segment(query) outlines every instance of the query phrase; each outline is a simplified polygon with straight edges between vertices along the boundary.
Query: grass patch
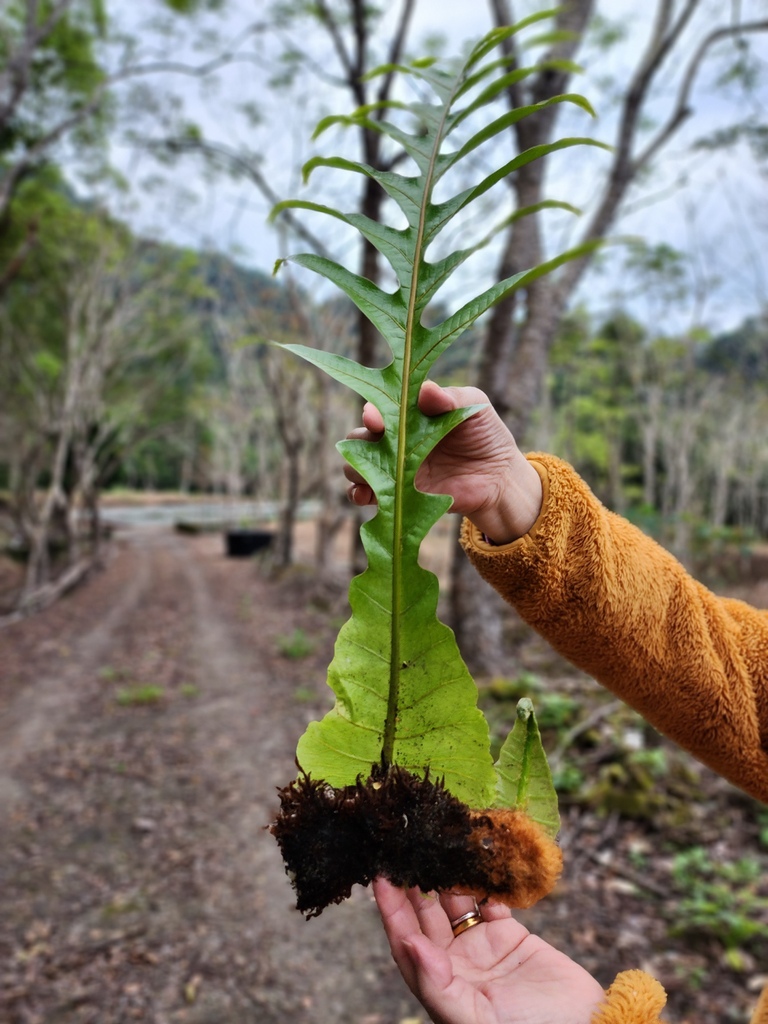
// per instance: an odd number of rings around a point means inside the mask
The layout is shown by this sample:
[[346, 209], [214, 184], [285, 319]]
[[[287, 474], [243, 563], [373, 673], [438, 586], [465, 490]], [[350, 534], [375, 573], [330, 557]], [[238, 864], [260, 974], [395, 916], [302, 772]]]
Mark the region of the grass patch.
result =
[[297, 702], [304, 703], [308, 703], [314, 701], [317, 697], [315, 691], [305, 686], [299, 686], [294, 692], [294, 697]]
[[166, 691], [161, 687], [151, 683], [121, 688], [116, 695], [116, 701], [122, 707], [156, 705], [164, 700]]
[[124, 677], [125, 671], [122, 669], [109, 665], [105, 665], [100, 667], [97, 674], [99, 679], [104, 682], [114, 682]]
[[314, 643], [301, 628], [297, 628], [290, 634], [277, 637], [278, 650], [284, 657], [292, 659], [300, 659], [308, 656], [314, 649]]

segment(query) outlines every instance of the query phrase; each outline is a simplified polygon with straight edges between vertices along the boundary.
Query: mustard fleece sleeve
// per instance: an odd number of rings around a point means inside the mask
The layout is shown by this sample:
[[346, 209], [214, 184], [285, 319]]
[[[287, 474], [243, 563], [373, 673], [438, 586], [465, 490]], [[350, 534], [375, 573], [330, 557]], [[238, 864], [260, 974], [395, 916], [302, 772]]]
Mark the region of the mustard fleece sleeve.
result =
[[[663, 1024], [660, 1014], [666, 1003], [666, 995], [660, 983], [641, 970], [630, 970], [619, 974], [607, 991], [605, 1000], [592, 1016], [590, 1024]], [[751, 1017], [750, 1024], [768, 1024], [768, 986], [763, 992]]]
[[550, 455], [538, 454], [528, 457], [542, 478], [544, 498], [540, 516], [527, 536], [499, 548], [487, 542], [469, 520], [462, 525], [462, 544], [479, 573], [559, 652], [641, 713], [651, 724], [748, 794], [768, 804], [768, 613], [734, 600], [719, 598], [693, 579], [673, 556], [629, 522], [606, 509], [569, 465]]
[[768, 1024], [768, 986], [766, 986], [759, 999], [751, 1018], [750, 1024]]
[[597, 1010], [591, 1020], [591, 1024], [661, 1024], [660, 1013], [666, 1003], [666, 995], [661, 985], [649, 975], [639, 970], [631, 970], [619, 974], [607, 992], [605, 1001]]

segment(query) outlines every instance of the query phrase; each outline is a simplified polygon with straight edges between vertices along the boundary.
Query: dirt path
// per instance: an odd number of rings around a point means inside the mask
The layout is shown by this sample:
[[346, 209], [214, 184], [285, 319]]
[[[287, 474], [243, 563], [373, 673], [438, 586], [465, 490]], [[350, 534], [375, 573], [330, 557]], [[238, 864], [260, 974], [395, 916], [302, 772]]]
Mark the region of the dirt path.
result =
[[[222, 559], [218, 539], [177, 537], [169, 533], [136, 532], [106, 571], [58, 606], [0, 632], [0, 1017], [2, 1024], [147, 1022], [349, 1024], [392, 1024], [421, 1015], [391, 964], [374, 908], [365, 892], [308, 923], [293, 908], [293, 897], [275, 844], [264, 828], [275, 811], [275, 788], [294, 776], [293, 750], [305, 723], [323, 709], [328, 623], [338, 592], [328, 586], [313, 593], [304, 579], [268, 586], [254, 565]], [[280, 654], [291, 638], [312, 650], [301, 659]]]

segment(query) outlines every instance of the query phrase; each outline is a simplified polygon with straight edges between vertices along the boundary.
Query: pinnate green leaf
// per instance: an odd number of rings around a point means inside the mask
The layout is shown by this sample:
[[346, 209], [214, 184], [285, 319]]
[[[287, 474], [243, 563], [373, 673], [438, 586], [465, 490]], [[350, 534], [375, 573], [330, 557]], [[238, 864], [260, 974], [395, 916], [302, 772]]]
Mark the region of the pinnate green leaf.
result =
[[[373, 104], [344, 117], [326, 117], [318, 130], [334, 125], [363, 125], [384, 133], [414, 159], [419, 173], [411, 176], [338, 157], [315, 157], [304, 166], [305, 181], [317, 170], [365, 175], [377, 181], [406, 217], [407, 228], [397, 229], [311, 202], [295, 200], [279, 205], [331, 216], [358, 230], [388, 260], [397, 281], [391, 293], [331, 260], [308, 253], [290, 258], [340, 287], [382, 334], [390, 349], [391, 361], [381, 369], [361, 366], [350, 359], [296, 345], [286, 346], [375, 404], [384, 418], [384, 435], [376, 442], [345, 440], [338, 448], [377, 494], [378, 511], [361, 529], [369, 566], [350, 585], [351, 617], [339, 633], [327, 680], [335, 695], [335, 706], [321, 721], [311, 723], [298, 744], [297, 759], [302, 771], [339, 788], [369, 776], [372, 764], [398, 764], [412, 773], [444, 778], [447, 788], [468, 805], [479, 808], [502, 804], [523, 808], [550, 832], [557, 831], [557, 803], [531, 707], [523, 702], [497, 767], [492, 763], [488, 725], [477, 706], [477, 689], [459, 653], [453, 633], [437, 618], [438, 582], [419, 562], [420, 544], [451, 503], [447, 496], [423, 493], [416, 486], [416, 475], [425, 458], [447, 433], [479, 410], [473, 407], [430, 419], [418, 410], [418, 393], [437, 357], [499, 299], [570, 259], [583, 257], [590, 246], [578, 247], [484, 290], [439, 324], [424, 326], [424, 313], [437, 292], [468, 257], [514, 219], [547, 207], [574, 208], [549, 200], [504, 216], [478, 241], [429, 263], [424, 253], [454, 217], [517, 168], [566, 147], [597, 144], [591, 138], [564, 139], [524, 151], [450, 198], [436, 204], [432, 192], [448, 170], [523, 117], [536, 116], [547, 104], [567, 102], [592, 112], [584, 98], [569, 93], [494, 118], [451, 152], [445, 141], [469, 115], [475, 116], [529, 70], [515, 70], [506, 56], [483, 63], [512, 34], [551, 15], [543, 11], [508, 29], [494, 30], [476, 45], [463, 65], [446, 68], [431, 61], [383, 67], [371, 74], [410, 74], [432, 90], [433, 102]], [[404, 114], [412, 120], [405, 128], [384, 118]]]

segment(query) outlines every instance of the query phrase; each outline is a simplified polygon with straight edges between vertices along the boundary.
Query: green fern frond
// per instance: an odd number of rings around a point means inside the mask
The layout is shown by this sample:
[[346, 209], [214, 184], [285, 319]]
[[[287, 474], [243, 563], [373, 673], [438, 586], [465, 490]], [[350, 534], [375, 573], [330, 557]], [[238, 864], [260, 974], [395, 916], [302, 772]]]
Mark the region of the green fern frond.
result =
[[[324, 118], [316, 135], [335, 125], [355, 125], [380, 132], [411, 158], [418, 172], [410, 176], [341, 157], [316, 156], [303, 167], [304, 181], [320, 170], [362, 175], [377, 181], [403, 214], [406, 227], [396, 228], [310, 201], [292, 200], [275, 206], [274, 217], [287, 208], [333, 217], [356, 230], [378, 250], [394, 272], [398, 285], [391, 293], [328, 258], [306, 253], [290, 258], [339, 287], [385, 337], [392, 359], [384, 368], [363, 367], [348, 358], [298, 345], [286, 346], [375, 404], [384, 418], [385, 432], [380, 442], [343, 441], [338, 448], [378, 495], [378, 513], [361, 531], [369, 567], [350, 584], [351, 619], [340, 630], [327, 681], [336, 695], [335, 707], [320, 721], [311, 723], [298, 745], [297, 759], [303, 771], [338, 788], [368, 777], [372, 764], [398, 765], [413, 773], [445, 777], [446, 788], [471, 807], [487, 807], [496, 802], [527, 804], [531, 786], [520, 788], [518, 762], [530, 770], [529, 748], [539, 740], [528, 713], [499, 766], [493, 766], [487, 724], [477, 706], [477, 689], [460, 655], [452, 632], [437, 619], [437, 579], [418, 564], [419, 546], [431, 527], [450, 507], [449, 497], [418, 492], [414, 482], [419, 467], [436, 444], [477, 408], [463, 409], [432, 420], [418, 410], [418, 393], [437, 357], [498, 300], [590, 249], [584, 245], [492, 285], [435, 326], [424, 327], [424, 311], [458, 268], [514, 219], [547, 208], [574, 209], [568, 204], [549, 200], [515, 212], [492, 224], [479, 241], [428, 263], [424, 254], [453, 220], [507, 176], [527, 164], [569, 147], [600, 145], [590, 138], [566, 138], [521, 152], [476, 182], [441, 201], [434, 200], [436, 187], [471, 154], [524, 118], [533, 117], [552, 104], [568, 104], [594, 114], [586, 99], [572, 92], [497, 115], [450, 147], [473, 117], [481, 116], [508, 88], [536, 70], [511, 68], [509, 58], [492, 56], [506, 39], [552, 14], [544, 11], [512, 27], [493, 31], [480, 40], [460, 66], [449, 68], [430, 60], [376, 69], [369, 75], [398, 73], [428, 87], [433, 101], [373, 103], [346, 116]], [[539, 819], [556, 832], [556, 801], [550, 784], [550, 797], [535, 795]], [[388, 114], [409, 115], [410, 127], [388, 120]], [[534, 774], [546, 772], [536, 760]]]

